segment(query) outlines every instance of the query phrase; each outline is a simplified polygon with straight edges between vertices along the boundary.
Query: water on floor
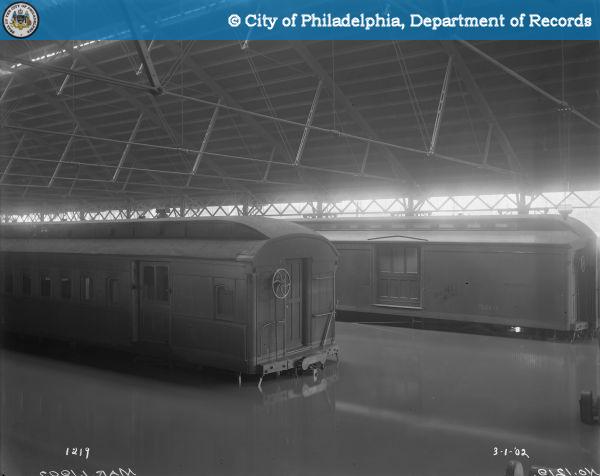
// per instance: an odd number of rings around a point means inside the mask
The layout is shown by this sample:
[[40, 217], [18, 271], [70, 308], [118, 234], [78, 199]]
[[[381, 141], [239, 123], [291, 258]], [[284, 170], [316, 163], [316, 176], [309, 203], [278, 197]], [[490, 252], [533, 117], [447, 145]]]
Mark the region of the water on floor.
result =
[[339, 366], [333, 362], [315, 379], [311, 374], [297, 378], [284, 376], [264, 380], [261, 393], [253, 380], [238, 387], [235, 375], [185, 369], [169, 369], [156, 364], [109, 357], [108, 351], [83, 359], [85, 363], [49, 355], [31, 354], [13, 348], [0, 350], [0, 386], [1, 400], [0, 469], [4, 476], [39, 475], [146, 475], [432, 475], [503, 475], [508, 460], [576, 471], [587, 468], [600, 474], [600, 425], [586, 426], [579, 421], [578, 397], [581, 390], [599, 391], [600, 352], [597, 341], [570, 344], [338, 323], [336, 335], [342, 351]]

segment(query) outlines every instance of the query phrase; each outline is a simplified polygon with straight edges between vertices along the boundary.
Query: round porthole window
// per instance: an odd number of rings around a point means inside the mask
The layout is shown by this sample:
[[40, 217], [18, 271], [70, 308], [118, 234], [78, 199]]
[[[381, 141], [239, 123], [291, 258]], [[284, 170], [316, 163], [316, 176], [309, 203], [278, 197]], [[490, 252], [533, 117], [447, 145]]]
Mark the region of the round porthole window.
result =
[[280, 268], [275, 271], [272, 280], [272, 289], [274, 294], [276, 298], [281, 299], [285, 299], [289, 295], [291, 288], [291, 278], [289, 272], [284, 268]]

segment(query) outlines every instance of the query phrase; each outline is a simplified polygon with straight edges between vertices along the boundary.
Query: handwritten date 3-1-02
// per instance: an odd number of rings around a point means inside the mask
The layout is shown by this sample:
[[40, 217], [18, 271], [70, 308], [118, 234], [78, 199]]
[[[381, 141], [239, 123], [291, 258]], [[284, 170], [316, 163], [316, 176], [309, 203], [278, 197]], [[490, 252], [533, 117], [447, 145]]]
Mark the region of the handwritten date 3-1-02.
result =
[[494, 456], [517, 456], [524, 457], [528, 459], [531, 457], [527, 454], [527, 450], [524, 448], [512, 447], [514, 448], [500, 448], [495, 446], [492, 451]]

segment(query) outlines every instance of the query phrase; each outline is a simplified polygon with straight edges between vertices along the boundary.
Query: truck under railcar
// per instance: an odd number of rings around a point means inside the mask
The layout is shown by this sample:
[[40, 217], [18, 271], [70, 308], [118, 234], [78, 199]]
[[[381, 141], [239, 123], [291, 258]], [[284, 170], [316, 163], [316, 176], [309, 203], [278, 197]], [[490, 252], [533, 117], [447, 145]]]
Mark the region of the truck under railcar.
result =
[[302, 222], [333, 242], [341, 255], [336, 284], [337, 307], [342, 319], [352, 319], [359, 312], [362, 320], [393, 322], [395, 317], [426, 318], [572, 332], [597, 330], [597, 237], [591, 229], [576, 219], [546, 215], [542, 216], [481, 216], [342, 219], [314, 220]]
[[324, 364], [327, 357], [338, 354], [335, 339], [334, 284], [337, 255], [335, 248], [322, 236], [298, 224], [258, 217], [88, 223], [14, 224], [0, 226], [1, 291], [1, 321], [4, 331], [120, 348], [248, 374], [263, 374]]

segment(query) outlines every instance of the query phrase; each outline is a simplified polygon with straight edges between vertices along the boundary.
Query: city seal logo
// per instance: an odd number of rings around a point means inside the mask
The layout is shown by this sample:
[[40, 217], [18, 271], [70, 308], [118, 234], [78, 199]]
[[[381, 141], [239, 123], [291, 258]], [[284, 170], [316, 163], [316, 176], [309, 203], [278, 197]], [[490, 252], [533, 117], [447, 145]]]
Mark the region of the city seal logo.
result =
[[25, 2], [19, 2], [9, 5], [5, 10], [3, 16], [3, 25], [8, 34], [16, 38], [26, 38], [32, 35], [37, 29], [39, 21], [39, 17], [37, 12], [33, 6]]

